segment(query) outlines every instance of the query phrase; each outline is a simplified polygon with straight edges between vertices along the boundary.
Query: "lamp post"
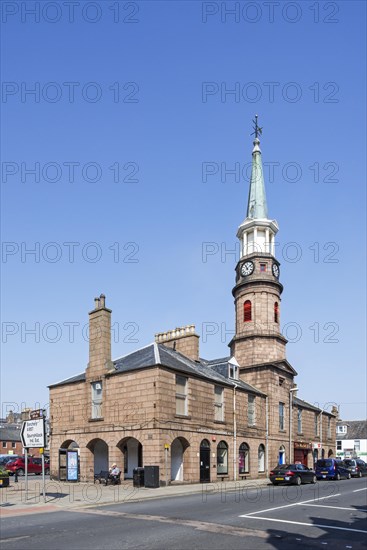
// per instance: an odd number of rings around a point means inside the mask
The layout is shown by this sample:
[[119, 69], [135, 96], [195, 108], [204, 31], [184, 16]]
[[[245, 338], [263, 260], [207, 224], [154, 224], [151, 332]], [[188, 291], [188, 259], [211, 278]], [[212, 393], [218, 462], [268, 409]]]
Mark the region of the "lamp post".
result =
[[293, 392], [299, 391], [298, 390], [298, 386], [294, 386], [294, 387], [289, 389], [289, 463], [292, 463], [292, 416], [293, 396]]

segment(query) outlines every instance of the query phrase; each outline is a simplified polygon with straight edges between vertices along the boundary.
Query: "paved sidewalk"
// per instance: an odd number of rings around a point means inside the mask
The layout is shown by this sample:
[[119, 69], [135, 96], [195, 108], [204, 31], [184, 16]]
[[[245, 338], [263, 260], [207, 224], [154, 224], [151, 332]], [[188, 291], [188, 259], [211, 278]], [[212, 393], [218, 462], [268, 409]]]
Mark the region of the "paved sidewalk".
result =
[[24, 478], [16, 484], [12, 478], [9, 487], [0, 489], [0, 516], [5, 517], [35, 513], [42, 513], [104, 505], [122, 503], [141, 502], [147, 499], [175, 497], [198, 493], [202, 493], [202, 498], [205, 499], [216, 496], [224, 501], [225, 493], [234, 491], [243, 496], [250, 490], [260, 490], [270, 483], [267, 479], [257, 480], [214, 482], [215, 483], [197, 484], [171, 485], [154, 489], [133, 487], [132, 481], [124, 481], [121, 485], [113, 486], [105, 486], [98, 483], [69, 483], [47, 480], [45, 487], [45, 499], [42, 492], [42, 479], [31, 477], [28, 481], [28, 494], [26, 495]]

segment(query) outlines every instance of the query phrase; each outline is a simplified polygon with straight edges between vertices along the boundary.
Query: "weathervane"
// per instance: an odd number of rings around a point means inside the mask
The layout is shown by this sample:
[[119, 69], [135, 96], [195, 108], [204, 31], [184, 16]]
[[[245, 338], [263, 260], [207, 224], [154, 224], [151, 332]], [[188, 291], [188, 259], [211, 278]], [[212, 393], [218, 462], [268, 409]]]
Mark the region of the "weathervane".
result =
[[250, 135], [255, 135], [255, 139], [259, 139], [257, 138], [262, 135], [262, 131], [263, 127], [259, 127], [258, 124], [258, 115], [255, 115], [255, 120], [253, 120], [254, 128], [254, 132]]

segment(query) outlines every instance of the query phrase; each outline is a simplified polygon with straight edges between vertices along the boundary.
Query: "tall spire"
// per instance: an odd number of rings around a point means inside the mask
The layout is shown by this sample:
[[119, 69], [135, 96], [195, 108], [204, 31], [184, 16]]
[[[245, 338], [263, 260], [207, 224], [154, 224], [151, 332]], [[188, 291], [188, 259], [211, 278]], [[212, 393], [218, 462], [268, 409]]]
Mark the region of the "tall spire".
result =
[[249, 191], [247, 211], [247, 218], [254, 219], [267, 219], [268, 215], [263, 172], [262, 160], [260, 146], [259, 148], [260, 142], [258, 136], [262, 134], [262, 128], [258, 126], [258, 115], [255, 115], [254, 126], [254, 130], [255, 138], [253, 143], [254, 147], [252, 153], [252, 164], [251, 179]]

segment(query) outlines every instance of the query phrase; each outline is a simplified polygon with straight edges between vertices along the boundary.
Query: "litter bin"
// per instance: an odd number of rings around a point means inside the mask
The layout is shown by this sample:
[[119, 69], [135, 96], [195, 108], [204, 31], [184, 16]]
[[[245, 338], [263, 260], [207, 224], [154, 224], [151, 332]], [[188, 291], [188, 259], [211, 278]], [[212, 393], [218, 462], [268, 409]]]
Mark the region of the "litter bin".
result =
[[159, 479], [159, 466], [145, 466], [145, 487], [148, 488], [159, 488], [160, 484]]
[[136, 487], [144, 487], [144, 467], [140, 467], [133, 469], [133, 486]]

